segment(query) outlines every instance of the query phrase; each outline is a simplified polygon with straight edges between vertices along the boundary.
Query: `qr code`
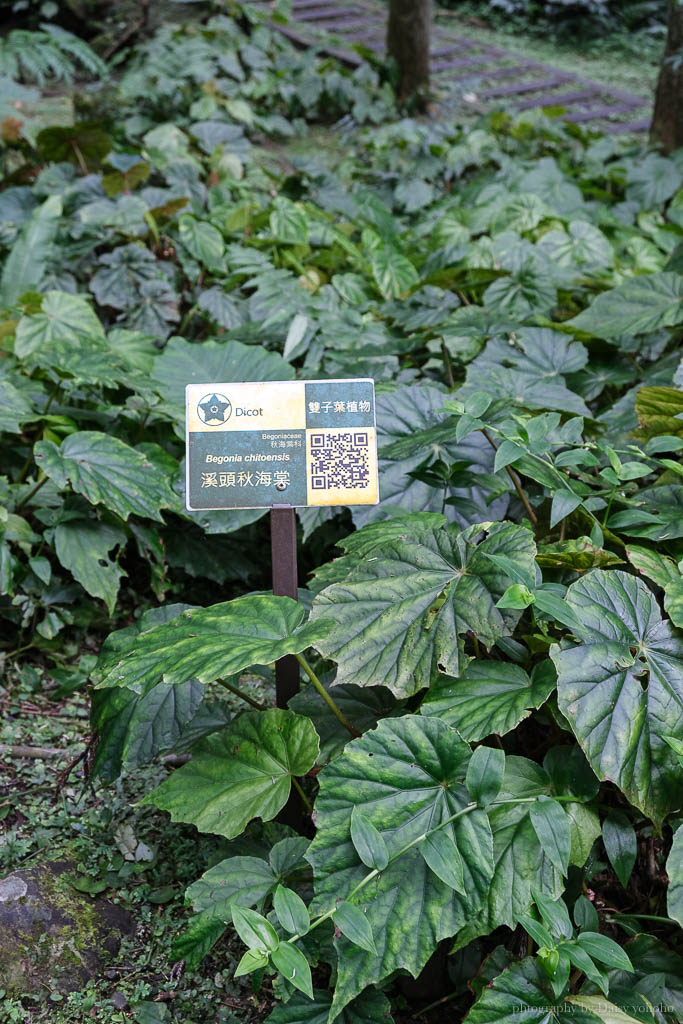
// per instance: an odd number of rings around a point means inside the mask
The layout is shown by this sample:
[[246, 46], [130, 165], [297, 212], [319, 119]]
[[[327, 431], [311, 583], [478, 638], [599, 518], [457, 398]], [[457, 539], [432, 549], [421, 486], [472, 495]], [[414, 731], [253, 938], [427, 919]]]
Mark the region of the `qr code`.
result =
[[312, 490], [322, 490], [332, 488], [355, 489], [368, 487], [370, 482], [369, 449], [368, 431], [349, 431], [340, 433], [311, 433], [310, 438], [311, 457], [310, 480]]

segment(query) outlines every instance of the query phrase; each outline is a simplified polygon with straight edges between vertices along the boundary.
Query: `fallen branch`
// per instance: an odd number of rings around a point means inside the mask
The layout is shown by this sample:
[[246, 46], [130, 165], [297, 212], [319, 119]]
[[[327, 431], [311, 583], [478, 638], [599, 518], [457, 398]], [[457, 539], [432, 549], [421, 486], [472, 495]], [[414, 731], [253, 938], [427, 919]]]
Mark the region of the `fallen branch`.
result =
[[89, 778], [91, 771], [94, 752], [98, 739], [98, 734], [96, 730], [91, 735], [82, 751], [77, 755], [61, 770], [57, 779], [54, 793], [53, 802], [56, 802], [61, 791], [73, 770], [79, 763], [84, 762], [85, 776]]
[[147, 27], [148, 17], [149, 0], [143, 0], [142, 5], [142, 13], [140, 19], [130, 26], [119, 39], [114, 42], [102, 55], [103, 60], [107, 61], [135, 35], [140, 31]]
[[57, 748], [35, 747], [20, 745], [0, 744], [0, 757], [7, 757], [17, 759], [27, 758], [38, 759], [49, 759], [66, 756], [66, 751]]

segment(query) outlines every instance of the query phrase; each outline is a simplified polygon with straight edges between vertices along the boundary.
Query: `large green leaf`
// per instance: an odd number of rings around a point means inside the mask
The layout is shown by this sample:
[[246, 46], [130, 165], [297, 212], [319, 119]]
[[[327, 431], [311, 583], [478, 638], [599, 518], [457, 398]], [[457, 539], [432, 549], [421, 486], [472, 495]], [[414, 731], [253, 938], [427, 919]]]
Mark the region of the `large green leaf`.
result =
[[199, 830], [233, 838], [241, 833], [252, 818], [259, 817], [264, 821], [273, 819], [287, 801], [293, 776], [303, 775], [313, 767], [318, 754], [318, 737], [310, 721], [289, 711], [273, 708], [265, 711], [249, 712], [238, 717], [226, 729], [202, 741], [195, 750], [191, 761], [175, 772], [141, 801], [170, 812], [172, 820], [194, 824]]
[[642, 441], [663, 435], [683, 438], [683, 390], [671, 387], [644, 386], [637, 391], [635, 399], [635, 409], [638, 419], [639, 429], [637, 433], [638, 439]]
[[637, 523], [621, 527], [622, 531], [630, 536], [647, 538], [656, 542], [676, 539], [683, 536], [683, 486], [667, 484], [646, 489], [637, 493], [632, 501], [632, 505], [651, 516], [657, 515], [656, 521], [644, 519], [642, 526]]
[[683, 927], [683, 825], [677, 829], [673, 839], [673, 844], [666, 863], [666, 869], [669, 880], [667, 899], [667, 907], [669, 916], [673, 918]]
[[523, 328], [515, 332], [512, 339], [493, 338], [487, 344], [483, 352], [472, 361], [468, 367], [465, 387], [461, 393], [464, 398], [472, 388], [531, 410], [558, 410], [589, 416], [589, 411], [582, 398], [568, 388], [564, 375], [581, 371], [587, 362], [588, 353], [583, 345], [556, 331], [544, 328]]
[[308, 241], [308, 223], [304, 209], [284, 196], [276, 197], [270, 217], [270, 228], [274, 237], [280, 242], [298, 245], [305, 245]]
[[374, 278], [381, 293], [385, 299], [399, 298], [419, 283], [419, 278], [416, 270], [412, 263], [394, 246], [390, 243], [380, 243], [371, 251], [371, 264]]
[[629, 561], [639, 573], [656, 583], [659, 587], [664, 588], [670, 583], [675, 582], [680, 578], [680, 573], [674, 560], [651, 549], [636, 545], [629, 544], [626, 551]]
[[429, 685], [436, 670], [458, 676], [466, 665], [461, 638], [471, 630], [487, 648], [510, 631], [512, 620], [495, 605], [511, 580], [487, 555], [506, 555], [522, 573], [534, 572], [535, 545], [530, 531], [510, 523], [486, 523], [458, 532], [455, 526], [420, 533], [419, 538], [398, 540], [375, 549], [370, 560], [360, 563], [343, 581], [327, 588], [315, 597], [311, 618], [334, 618], [334, 627], [316, 647], [339, 664], [337, 682], [387, 686], [396, 696], [407, 696]]
[[127, 370], [147, 375], [151, 370], [159, 351], [156, 345], [156, 340], [153, 336], [122, 328], [114, 328], [108, 332], [107, 340], [110, 351], [123, 363]]
[[529, 676], [522, 668], [509, 662], [476, 660], [470, 663], [458, 680], [443, 676], [432, 686], [420, 708], [421, 715], [438, 717], [455, 728], [468, 741], [478, 741], [493, 733], [503, 735], [511, 730], [549, 697], [555, 686], [555, 674], [546, 670], [543, 663]]
[[369, 523], [338, 542], [337, 546], [344, 550], [346, 554], [320, 566], [313, 571], [309, 589], [316, 593], [333, 583], [343, 580], [359, 561], [367, 557], [374, 549], [398, 539], [409, 538], [416, 539], [422, 531], [437, 530], [446, 524], [446, 517], [438, 513], [426, 512], [417, 512], [393, 515], [389, 518]]
[[492, 871], [491, 832], [486, 814], [479, 809], [466, 814], [442, 828], [462, 856], [467, 897], [460, 896], [430, 870], [420, 852], [420, 843], [398, 856], [403, 847], [465, 807], [469, 800], [464, 781], [471, 752], [469, 746], [441, 721], [409, 715], [381, 722], [376, 729], [346, 746], [344, 753], [319, 774], [320, 791], [316, 801], [317, 833], [306, 856], [314, 869], [316, 894], [312, 910], [328, 910], [341, 898], [346, 898], [368, 873], [351, 839], [351, 814], [356, 805], [382, 835], [392, 859], [387, 867], [352, 899], [363, 909], [374, 936], [378, 957], [339, 937], [335, 940], [338, 951], [338, 978], [330, 1017], [333, 1021], [345, 1006], [366, 987], [402, 968], [416, 976], [441, 939], [454, 934], [476, 913], [486, 895]]
[[550, 314], [557, 301], [557, 294], [554, 279], [547, 271], [544, 263], [528, 258], [522, 265], [516, 268], [507, 276], [500, 277], [487, 288], [482, 297], [483, 303], [502, 317], [507, 316], [524, 320], [534, 313]]
[[0, 281], [0, 300], [5, 305], [11, 306], [27, 291], [36, 289], [45, 274], [47, 259], [58, 228], [63, 206], [61, 197], [53, 195], [34, 210], [30, 219], [25, 225], [21, 235], [14, 244], [10, 253], [5, 262]]
[[606, 853], [610, 862], [622, 885], [626, 888], [637, 858], [638, 846], [636, 834], [632, 824], [627, 815], [623, 812], [617, 810], [609, 812], [602, 823], [602, 838]]
[[636, 974], [622, 975], [623, 981], [629, 983], [625, 988], [627, 993], [632, 992], [634, 986], [647, 992], [648, 981], [656, 981], [655, 992], [662, 1005], [667, 1008], [662, 1018], [669, 1024], [678, 1024], [683, 1017], [683, 958], [662, 941], [649, 934], [638, 934], [626, 944], [625, 949], [635, 969]]
[[80, 431], [67, 437], [59, 447], [52, 441], [38, 442], [34, 448], [35, 461], [60, 489], [69, 483], [75, 491], [83, 495], [94, 505], [102, 504], [125, 520], [132, 514], [162, 521], [161, 508], [178, 509], [178, 499], [170, 488], [165, 466], [155, 462], [148, 455], [134, 449], [116, 437], [95, 431]]
[[659, 207], [674, 195], [679, 189], [681, 185], [681, 172], [675, 161], [655, 153], [649, 153], [644, 159], [629, 168], [627, 176], [627, 199], [635, 201], [638, 205], [646, 208]]
[[221, 677], [231, 676], [254, 664], [267, 664], [287, 654], [295, 654], [320, 641], [331, 627], [326, 621], [304, 622], [305, 608], [290, 598], [265, 595], [249, 595], [221, 604], [185, 611], [168, 623], [153, 627], [114, 646], [105, 644], [93, 677], [99, 687], [125, 686], [139, 693], [145, 693], [160, 682], [176, 684], [195, 678], [206, 683]]
[[678, 579], [669, 583], [665, 588], [664, 607], [672, 623], [679, 628], [683, 628], [683, 572], [681, 572]]
[[534, 891], [540, 891], [557, 900], [563, 890], [563, 879], [540, 844], [530, 817], [531, 803], [525, 801], [530, 797], [546, 796], [552, 794], [552, 785], [547, 772], [534, 762], [521, 757], [509, 756], [506, 760], [503, 785], [498, 800], [507, 802], [488, 808], [493, 837], [494, 859], [494, 871], [482, 911], [472, 919], [457, 937], [456, 948], [462, 948], [478, 936], [487, 934], [503, 924], [513, 929], [520, 915], [527, 913], [534, 900]]
[[274, 843], [267, 861], [261, 857], [240, 855], [228, 858], [213, 866], [186, 890], [186, 898], [198, 914], [190, 920], [187, 930], [173, 941], [172, 957], [185, 959], [196, 966], [221, 936], [232, 919], [232, 906], [256, 907], [263, 912], [265, 899], [273, 893], [280, 883], [285, 884], [289, 875], [300, 870], [304, 865], [302, 859], [308, 845], [308, 840], [299, 836]]
[[127, 539], [125, 531], [115, 525], [99, 521], [95, 518], [71, 518], [56, 527], [54, 537], [56, 554], [61, 564], [66, 568], [91, 596], [103, 599], [111, 616], [114, 612], [120, 579], [127, 574], [116, 561], [109, 557], [110, 552], [116, 545], [125, 545]]
[[647, 333], [683, 322], [683, 280], [680, 275], [670, 272], [660, 272], [632, 277], [616, 287], [597, 296], [589, 307], [569, 322], [573, 327], [599, 337], [610, 339], [625, 335], [635, 335]]
[[337, 545], [346, 553], [356, 559], [364, 558], [375, 548], [391, 541], [415, 535], [424, 530], [436, 530], [447, 524], [445, 516], [439, 513], [420, 512], [397, 514], [385, 519], [369, 524], [338, 541]]
[[[123, 688], [95, 692], [93, 696], [92, 721], [100, 736], [92, 773], [105, 782], [111, 782], [120, 775], [124, 764], [135, 765], [148, 763], [156, 756], [173, 750], [191, 722], [197, 717], [204, 700], [205, 687], [195, 679], [179, 685], [160, 684], [143, 697]], [[207, 733], [222, 727], [229, 721], [229, 715], [215, 709], [211, 717], [204, 715], [204, 729]]]
[[593, 1003], [584, 997], [574, 997], [570, 995], [556, 999], [540, 966], [532, 956], [512, 965], [497, 976], [487, 988], [465, 1018], [465, 1024], [506, 1024], [510, 1021], [519, 1020], [527, 1024], [619, 1024], [637, 1024], [634, 1018], [620, 1010], [603, 997]]
[[[176, 685], [161, 683], [146, 694], [141, 696], [124, 687], [94, 691], [92, 698], [91, 723], [99, 735], [92, 772], [106, 783], [119, 777], [124, 764], [133, 765], [146, 764], [159, 754], [174, 750], [184, 750], [205, 736], [227, 724], [231, 716], [227, 709], [217, 702], [209, 703], [204, 700], [205, 686], [196, 679], [191, 679]], [[146, 612], [132, 625], [109, 635], [105, 644], [108, 651], [123, 649], [130, 640], [144, 630], [171, 620], [191, 606], [180, 604], [163, 604]]]
[[[443, 411], [444, 393], [433, 386], [417, 384], [377, 395], [377, 439], [380, 452], [379, 463], [380, 505], [360, 507], [353, 510], [353, 519], [357, 526], [383, 519], [392, 512], [400, 510], [401, 514], [422, 511], [444, 514], [462, 527], [491, 518], [502, 519], [508, 507], [507, 494], [490, 502], [490, 488], [486, 486], [487, 475], [493, 472], [494, 453], [482, 434], [472, 433], [456, 445], [451, 417]], [[448, 463], [466, 462], [472, 483], [448, 487], [445, 493], [409, 475], [423, 463], [428, 455]], [[444, 504], [444, 497], [457, 499], [456, 504]]]
[[206, 312], [210, 319], [222, 327], [231, 330], [242, 325], [244, 319], [237, 296], [225, 291], [223, 287], [217, 285], [201, 292], [197, 300], [198, 308]]
[[39, 367], [58, 373], [61, 378], [71, 378], [80, 384], [95, 385], [100, 384], [111, 387], [120, 382], [130, 381], [126, 370], [115, 353], [101, 340], [89, 340], [87, 346], [78, 348], [72, 342], [59, 339], [53, 339], [45, 344], [33, 354], [33, 358]]
[[220, 272], [223, 268], [223, 260], [225, 248], [222, 236], [216, 227], [205, 221], [201, 221], [188, 214], [183, 214], [178, 222], [180, 240], [191, 255], [211, 271], [216, 271]]
[[185, 388], [187, 384], [197, 382], [230, 382], [288, 380], [293, 378], [294, 370], [281, 356], [260, 346], [247, 346], [235, 341], [221, 343], [206, 341], [199, 347], [179, 337], [171, 337], [163, 352], [155, 361], [152, 378], [153, 384], [165, 400], [166, 407], [179, 422], [184, 422], [185, 410]]
[[248, 907], [261, 906], [266, 897], [274, 892], [279, 882], [278, 877], [269, 863], [261, 858], [249, 856], [236, 856], [221, 861], [208, 870], [186, 890], [186, 898], [197, 912], [207, 913], [226, 924], [231, 920], [231, 906], [234, 904]]
[[201, 913], [191, 918], [185, 931], [175, 936], [171, 949], [170, 954], [174, 962], [184, 961], [187, 968], [192, 969], [196, 968], [202, 960], [225, 933], [227, 924], [209, 914]]
[[536, 246], [549, 255], [553, 262], [562, 267], [575, 267], [575, 265], [592, 270], [608, 266], [611, 262], [614, 255], [612, 246], [602, 232], [590, 222], [583, 220], [572, 220], [568, 225], [566, 230], [552, 230], [543, 234]]
[[30, 420], [39, 418], [39, 414], [35, 412], [27, 398], [9, 379], [0, 378], [0, 431], [18, 434], [22, 432], [23, 424]]
[[168, 337], [172, 324], [177, 322], [180, 318], [178, 306], [179, 297], [165, 277], [158, 276], [150, 280], [142, 281], [139, 285], [139, 290], [136, 302], [126, 313], [126, 323], [129, 328], [164, 339]]
[[[383, 687], [364, 687], [351, 684], [334, 687], [334, 702], [359, 732], [363, 733], [375, 727], [379, 720], [386, 717], [396, 710], [397, 702], [389, 690]], [[313, 686], [307, 686], [289, 700], [288, 705], [292, 710], [311, 719], [320, 738], [320, 754], [319, 763], [324, 764], [337, 755], [350, 740], [350, 734]]]
[[[303, 994], [295, 993], [287, 1003], [277, 1005], [264, 1024], [327, 1024], [332, 1004], [333, 997], [331, 991], [314, 989], [312, 1001]], [[339, 1024], [392, 1024], [391, 1008], [387, 997], [374, 989], [368, 989], [348, 1004], [337, 1018]]]
[[66, 126], [51, 125], [42, 129], [37, 136], [37, 147], [43, 159], [57, 163], [68, 162], [76, 163], [85, 159], [91, 166], [99, 165], [111, 150], [111, 139], [106, 133], [100, 121], [88, 121]]
[[127, 310], [134, 306], [138, 300], [142, 284], [163, 277], [162, 271], [152, 252], [143, 246], [135, 243], [130, 243], [101, 255], [98, 261], [100, 268], [90, 280], [89, 286], [99, 305], [116, 309]]
[[59, 291], [50, 291], [43, 297], [41, 312], [23, 316], [17, 327], [15, 341], [15, 352], [19, 359], [24, 359], [49, 342], [55, 340], [69, 343], [79, 348], [86, 346], [92, 339], [104, 341], [104, 332], [100, 322], [84, 297]]
[[617, 570], [608, 572], [594, 571], [570, 586], [565, 599], [582, 624], [576, 635], [581, 644], [564, 650], [555, 645], [550, 651], [558, 673], [558, 703], [599, 779], [614, 781], [634, 805], [658, 822], [671, 810], [679, 807], [683, 781], [683, 771], [665, 737], [666, 733], [683, 739], [683, 638], [662, 618], [655, 597], [642, 580]]

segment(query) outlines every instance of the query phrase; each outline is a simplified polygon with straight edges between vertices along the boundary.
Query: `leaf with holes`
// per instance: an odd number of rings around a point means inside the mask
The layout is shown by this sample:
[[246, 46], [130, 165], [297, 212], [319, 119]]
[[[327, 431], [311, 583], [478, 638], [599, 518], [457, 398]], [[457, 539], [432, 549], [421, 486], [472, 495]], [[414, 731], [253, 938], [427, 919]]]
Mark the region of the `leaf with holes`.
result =
[[57, 525], [54, 536], [55, 551], [60, 562], [84, 588], [91, 596], [100, 598], [105, 602], [109, 614], [113, 615], [121, 578], [127, 575], [117, 562], [109, 557], [113, 547], [125, 545], [127, 538], [125, 531], [118, 526], [102, 522], [94, 518], [71, 518]]

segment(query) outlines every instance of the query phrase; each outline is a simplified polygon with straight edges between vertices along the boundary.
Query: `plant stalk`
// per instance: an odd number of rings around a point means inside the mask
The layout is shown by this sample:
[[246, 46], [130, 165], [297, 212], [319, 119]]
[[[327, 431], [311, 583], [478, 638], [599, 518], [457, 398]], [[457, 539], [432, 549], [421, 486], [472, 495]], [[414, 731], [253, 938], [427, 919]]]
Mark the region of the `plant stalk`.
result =
[[331, 697], [320, 681], [307, 661], [301, 654], [294, 655], [308, 676], [312, 684], [340, 722], [354, 738], [359, 738], [363, 734], [351, 723]]
[[[529, 517], [534, 526], [538, 526], [538, 519], [521, 485], [519, 478], [508, 464], [505, 469], [516, 491], [518, 496], [522, 502]], [[492, 448], [497, 452], [497, 447], [493, 439], [485, 428], [481, 431]]]
[[447, 348], [446, 343], [442, 341], [441, 348], [442, 356], [448, 384], [452, 391], [455, 387], [455, 383], [450, 355]]
[[304, 791], [298, 779], [294, 776], [292, 776], [291, 781], [294, 788], [297, 792], [308, 814], [312, 816], [313, 810], [313, 806]]
[[46, 474], [16, 506], [16, 510], [17, 512], [24, 507], [47, 482], [49, 478]]
[[221, 685], [236, 696], [240, 698], [257, 710], [262, 711], [267, 710], [267, 706], [257, 701], [253, 698], [237, 687], [221, 679], [219, 681]]
[[[479, 803], [470, 803], [446, 819], [434, 828], [423, 833], [412, 840], [394, 854], [390, 859], [390, 863], [396, 860], [409, 850], [423, 841], [429, 836], [461, 817], [479, 808]], [[348, 902], [371, 881], [381, 873], [379, 869], [374, 868], [362, 878], [345, 898]], [[334, 906], [313, 920], [308, 929], [307, 934], [326, 920], [331, 919], [338, 909], [338, 901]], [[528, 797], [526, 798], [513, 798], [494, 802], [491, 806], [499, 806], [511, 804], [530, 803], [535, 803], [538, 797]], [[553, 798], [559, 800], [575, 801], [576, 797], [568, 795]], [[289, 943], [294, 943], [304, 936], [298, 933], [288, 939]]]

